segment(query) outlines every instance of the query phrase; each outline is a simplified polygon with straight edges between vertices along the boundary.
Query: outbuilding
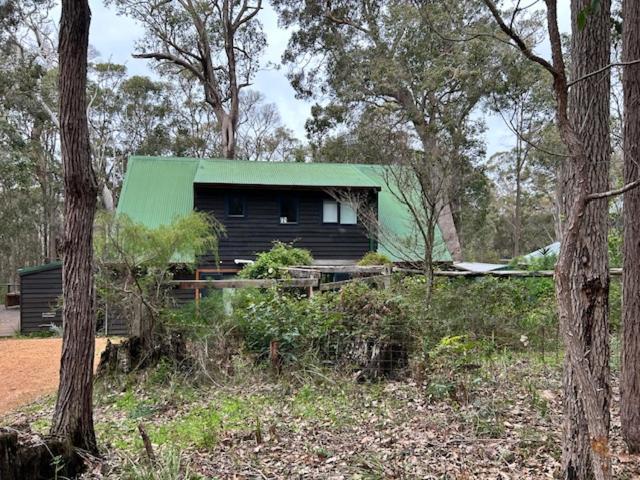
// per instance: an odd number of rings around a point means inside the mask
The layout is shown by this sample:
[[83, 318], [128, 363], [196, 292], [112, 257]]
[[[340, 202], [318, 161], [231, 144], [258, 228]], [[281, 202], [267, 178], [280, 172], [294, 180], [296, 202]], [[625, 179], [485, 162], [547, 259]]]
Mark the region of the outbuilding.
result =
[[[20, 334], [30, 334], [49, 331], [53, 326], [62, 327], [62, 262], [57, 261], [41, 265], [19, 269], [21, 295], [20, 300]], [[109, 335], [127, 335], [127, 324], [121, 316], [104, 314], [98, 320], [98, 332]]]

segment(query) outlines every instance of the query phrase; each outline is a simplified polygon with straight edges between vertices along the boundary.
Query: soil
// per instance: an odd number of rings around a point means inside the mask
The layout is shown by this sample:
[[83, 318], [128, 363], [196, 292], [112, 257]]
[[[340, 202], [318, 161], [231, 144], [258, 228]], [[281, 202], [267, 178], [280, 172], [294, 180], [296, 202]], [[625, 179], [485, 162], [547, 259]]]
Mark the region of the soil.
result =
[[[0, 416], [20, 406], [29, 403], [41, 396], [55, 392], [58, 385], [62, 338], [47, 338], [43, 339], [0, 339]], [[97, 338], [96, 342], [95, 367], [99, 361], [100, 353], [105, 349], [107, 338]]]

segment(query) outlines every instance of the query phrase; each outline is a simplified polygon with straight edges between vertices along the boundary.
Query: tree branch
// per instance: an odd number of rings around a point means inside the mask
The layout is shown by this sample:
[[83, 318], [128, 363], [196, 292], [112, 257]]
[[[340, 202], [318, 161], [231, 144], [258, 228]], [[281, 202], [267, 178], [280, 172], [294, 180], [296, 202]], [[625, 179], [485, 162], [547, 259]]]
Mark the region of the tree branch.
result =
[[189, 71], [197, 77], [200, 81], [204, 82], [204, 78], [203, 74], [199, 71], [193, 65], [186, 61], [176, 56], [166, 53], [158, 52], [154, 52], [148, 53], [144, 52], [142, 53], [132, 54], [133, 58], [162, 60], [168, 61], [177, 65], [181, 66]]
[[547, 60], [537, 55], [527, 46], [518, 33], [505, 23], [498, 8], [493, 0], [483, 0], [493, 15], [496, 21], [504, 33], [514, 41], [516, 45], [527, 58], [539, 64], [552, 74], [555, 77], [558, 73], [555, 67]]
[[640, 59], [630, 61], [620, 62], [611, 63], [595, 71], [589, 73], [577, 79], [568, 82], [567, 87], [570, 87], [593, 76], [595, 76], [608, 70], [614, 67], [628, 66], [638, 64], [640, 63]]
[[610, 190], [603, 192], [594, 193], [587, 195], [586, 200], [588, 202], [595, 200], [608, 198], [620, 195], [625, 193], [640, 186], [640, 179], [625, 185], [621, 188]]

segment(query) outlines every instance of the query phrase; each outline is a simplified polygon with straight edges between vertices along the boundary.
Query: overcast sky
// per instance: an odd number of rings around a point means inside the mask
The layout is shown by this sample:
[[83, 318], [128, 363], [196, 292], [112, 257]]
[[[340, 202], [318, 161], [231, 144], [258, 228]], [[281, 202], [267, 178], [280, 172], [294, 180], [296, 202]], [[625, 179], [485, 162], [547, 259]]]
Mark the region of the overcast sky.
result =
[[[268, 101], [277, 104], [284, 123], [301, 139], [305, 139], [304, 123], [309, 116], [311, 103], [296, 99], [294, 92], [286, 77], [284, 69], [266, 68], [267, 63], [279, 64], [281, 56], [285, 49], [291, 32], [278, 26], [277, 16], [269, 4], [260, 14], [268, 43], [264, 58], [265, 68], [258, 73], [252, 88], [263, 93]], [[91, 46], [96, 50], [101, 60], [125, 64], [130, 74], [153, 75], [147, 61], [132, 58], [131, 54], [135, 48], [135, 43], [143, 34], [143, 28], [130, 18], [117, 16], [113, 8], [105, 7], [102, 0], [90, 0], [92, 11], [92, 19], [90, 39]], [[488, 157], [495, 152], [510, 148], [514, 142], [513, 136], [499, 117], [486, 117], [487, 126], [486, 139]], [[561, 31], [569, 31], [570, 25], [569, 0], [559, 0], [559, 22]], [[540, 54], [549, 56], [548, 46], [544, 45], [540, 46]]]

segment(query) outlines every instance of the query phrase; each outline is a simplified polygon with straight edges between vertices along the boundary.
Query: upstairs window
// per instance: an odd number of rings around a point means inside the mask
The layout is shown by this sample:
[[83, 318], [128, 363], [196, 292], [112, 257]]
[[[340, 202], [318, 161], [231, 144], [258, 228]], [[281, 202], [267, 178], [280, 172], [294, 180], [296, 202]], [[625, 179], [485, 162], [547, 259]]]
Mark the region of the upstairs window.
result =
[[323, 200], [323, 223], [338, 223], [338, 202], [331, 200]]
[[227, 215], [230, 217], [245, 217], [245, 205], [244, 198], [239, 195], [230, 195], [227, 199]]
[[280, 223], [283, 224], [298, 223], [298, 204], [295, 198], [289, 197], [282, 197], [280, 204]]
[[353, 225], [357, 224], [357, 213], [355, 208], [349, 203], [343, 202], [339, 202], [332, 200], [323, 200], [323, 223], [339, 223], [345, 225]]

